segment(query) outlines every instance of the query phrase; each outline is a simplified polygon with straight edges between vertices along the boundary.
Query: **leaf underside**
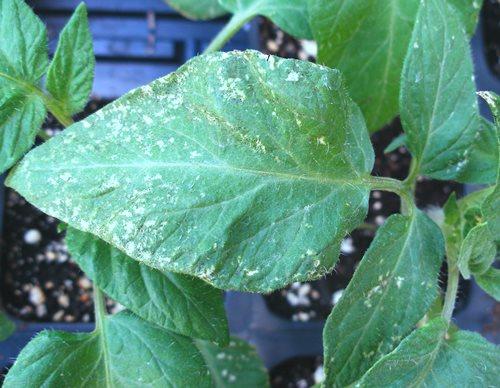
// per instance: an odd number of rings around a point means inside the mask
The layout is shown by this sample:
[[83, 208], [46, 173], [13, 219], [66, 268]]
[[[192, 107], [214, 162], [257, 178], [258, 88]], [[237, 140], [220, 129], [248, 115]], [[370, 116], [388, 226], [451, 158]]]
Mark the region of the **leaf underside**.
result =
[[[43, 211], [81, 230], [92, 233], [123, 251], [129, 256], [154, 268], [197, 276], [220, 288], [267, 292], [295, 281], [318, 278], [332, 269], [338, 257], [340, 243], [345, 235], [362, 222], [366, 215], [369, 190], [366, 180], [373, 166], [373, 152], [360, 111], [348, 97], [337, 71], [301, 61], [287, 60], [249, 51], [212, 54], [195, 58], [174, 73], [128, 94], [29, 153], [5, 182]], [[57, 199], [47, 193], [59, 192]]]

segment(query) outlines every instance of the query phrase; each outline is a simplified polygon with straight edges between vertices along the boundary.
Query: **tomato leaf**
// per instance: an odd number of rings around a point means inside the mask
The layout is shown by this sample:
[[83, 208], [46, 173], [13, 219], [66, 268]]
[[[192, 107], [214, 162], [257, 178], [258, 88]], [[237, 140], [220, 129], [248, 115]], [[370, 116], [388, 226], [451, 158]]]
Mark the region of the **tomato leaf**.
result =
[[90, 333], [69, 333], [57, 331], [44, 331], [37, 335], [21, 352], [6, 377], [4, 387], [64, 386], [79, 387], [110, 387], [125, 386], [129, 387], [152, 386], [174, 386], [211, 387], [211, 381], [208, 369], [203, 358], [192, 339], [178, 335], [147, 322], [128, 312], [124, 311], [115, 315], [105, 317], [102, 327]]
[[437, 226], [426, 215], [415, 209], [416, 214], [411, 216], [392, 215], [379, 230], [374, 240], [362, 260], [354, 276], [339, 302], [334, 308], [325, 325], [324, 334], [326, 386], [346, 386], [356, 381], [378, 360], [386, 354], [392, 351], [429, 309], [437, 295], [437, 280], [444, 253], [442, 234]]
[[437, 179], [453, 179], [459, 176], [467, 163], [467, 157], [477, 132], [481, 129], [474, 82], [472, 78], [473, 70], [468, 39], [458, 16], [452, 8], [441, 0], [423, 0], [420, 6], [403, 71], [400, 102], [401, 118], [404, 130], [407, 135], [407, 146], [415, 159], [421, 173]]
[[466, 331], [451, 331], [447, 335], [448, 325], [441, 317], [431, 321], [425, 326], [415, 331], [405, 339], [401, 343], [394, 351], [377, 362], [356, 385], [360, 387], [404, 387], [411, 386], [415, 387], [436, 386], [497, 386], [500, 370], [500, 348], [488, 342], [478, 334]]
[[18, 93], [10, 95], [6, 93], [0, 99], [0, 174], [1, 174], [16, 163], [33, 145], [36, 135], [44, 120], [46, 115], [46, 111], [42, 100], [38, 97], [33, 95], [27, 96]]
[[475, 279], [478, 285], [486, 292], [498, 301], [500, 301], [500, 270], [491, 266], [486, 272], [480, 275], [476, 275]]
[[0, 4], [0, 35], [2, 38], [0, 41], [0, 87], [7, 77], [9, 82], [14, 81], [20, 84], [37, 84], [46, 71], [48, 63], [47, 40], [46, 29], [40, 19], [36, 16], [28, 5], [23, 0], [3, 0]]
[[[339, 72], [303, 61], [287, 60], [249, 51], [211, 54], [194, 58], [175, 73], [128, 94], [29, 153], [5, 182], [42, 210], [78, 229], [92, 233], [137, 260], [154, 268], [197, 276], [220, 288], [267, 292], [297, 281], [318, 278], [331, 271], [337, 259], [342, 238], [365, 219], [370, 188], [369, 175], [373, 165], [373, 151], [360, 111], [347, 96]], [[59, 192], [57, 198], [47, 193]]]
[[337, 1], [325, 0], [309, 0], [311, 27], [315, 39], [318, 43], [318, 58], [319, 62], [333, 68], [339, 69], [345, 77], [351, 96], [360, 106], [366, 119], [369, 130], [374, 132], [392, 120], [398, 113], [399, 81], [418, 6], [420, 0], [390, 0], [386, 1], [368, 0], [364, 1], [352, 0]]
[[72, 115], [79, 112], [84, 109], [92, 88], [95, 64], [92, 39], [88, 23], [87, 12], [85, 4], [81, 3], [76, 10], [68, 23], [61, 32], [57, 48], [52, 61], [48, 70], [46, 85], [47, 89], [59, 102], [67, 114]]
[[177, 333], [191, 337], [214, 341], [222, 345], [228, 344], [229, 336], [227, 322], [223, 302], [222, 292], [211, 287], [201, 280], [185, 275], [170, 273], [164, 273], [133, 260], [117, 249], [88, 233], [81, 232], [72, 228], [68, 228], [66, 238], [69, 251], [76, 262], [95, 284], [112, 298], [129, 309], [141, 318]]
[[0, 65], [0, 174], [15, 164], [33, 145], [36, 135], [46, 115], [45, 107], [36, 86], [46, 70], [48, 61], [46, 29], [42, 22], [22, 0], [3, 0], [0, 4]]
[[223, 348], [217, 346], [207, 341], [196, 341], [196, 345], [203, 355], [211, 374], [214, 386], [218, 388], [230, 387], [237, 384], [240, 387], [260, 387], [264, 388], [269, 387], [268, 374], [261, 360], [253, 347], [244, 341], [238, 338], [232, 337], [227, 347]]

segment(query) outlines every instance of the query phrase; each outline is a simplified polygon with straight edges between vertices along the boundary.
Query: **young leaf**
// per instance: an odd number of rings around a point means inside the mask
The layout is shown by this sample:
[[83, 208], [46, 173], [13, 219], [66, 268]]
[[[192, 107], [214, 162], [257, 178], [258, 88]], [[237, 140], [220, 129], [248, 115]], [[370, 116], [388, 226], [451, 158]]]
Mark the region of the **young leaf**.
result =
[[2, 0], [0, 4], [0, 136], [0, 174], [16, 163], [32, 146], [36, 135], [45, 117], [46, 112], [42, 101], [36, 89], [39, 80], [46, 71], [48, 59], [46, 31], [44, 25], [26, 4], [21, 0]]
[[2, 312], [0, 312], [0, 341], [3, 341], [9, 337], [15, 331], [16, 327], [14, 323]]
[[222, 16], [228, 12], [220, 5], [218, 0], [166, 0], [166, 3], [183, 15], [188, 18], [195, 20], [207, 20], [216, 18]]
[[185, 275], [170, 273], [163, 273], [131, 259], [122, 252], [90, 234], [69, 228], [66, 237], [68, 248], [73, 258], [82, 269], [94, 282], [104, 292], [142, 318], [177, 333], [191, 337], [214, 341], [222, 345], [228, 344], [229, 336], [227, 322], [224, 308], [222, 292], [213, 288], [201, 280]]
[[420, 0], [388, 0], [384, 1], [374, 0], [346, 0], [342, 1], [320, 0], [309, 0], [309, 7], [311, 28], [315, 39], [318, 43], [318, 58], [319, 62], [333, 68], [339, 69], [345, 76], [350, 94], [360, 106], [366, 119], [368, 128], [372, 132], [377, 130], [394, 118], [398, 112], [399, 82], [404, 59]]
[[386, 154], [394, 151], [400, 147], [402, 146], [406, 146], [406, 136], [405, 134], [401, 134], [391, 141], [391, 143], [384, 149], [384, 153]]
[[46, 112], [43, 101], [37, 95], [28, 95], [5, 93], [0, 99], [0, 175], [16, 163], [33, 145], [35, 137], [45, 118]]
[[134, 387], [153, 386], [164, 387], [168, 386], [211, 387], [210, 375], [203, 358], [192, 339], [175, 334], [143, 320], [126, 311], [115, 315], [105, 317], [102, 328], [90, 333], [79, 333], [75, 334], [56, 331], [44, 331], [39, 334], [22, 350], [13, 366], [8, 372], [4, 384], [5, 388], [30, 387]]
[[211, 373], [214, 387], [219, 388], [223, 388], [236, 385], [243, 388], [247, 387], [250, 388], [256, 387], [263, 388], [269, 387], [268, 374], [261, 360], [253, 347], [244, 341], [238, 338], [232, 337], [229, 343], [228, 347], [222, 348], [206, 341], [196, 341], [195, 343], [202, 354]]
[[426, 313], [436, 298], [438, 275], [444, 253], [443, 240], [439, 228], [422, 212], [415, 210], [416, 214], [410, 217], [398, 215], [391, 216], [378, 232], [375, 239], [366, 253], [353, 278], [338, 304], [334, 308], [325, 325], [324, 334], [326, 386], [346, 386], [356, 381], [380, 358], [394, 349], [399, 342]]
[[484, 274], [488, 270], [495, 259], [497, 249], [486, 223], [482, 223], [475, 226], [470, 230], [463, 240], [458, 258], [458, 266], [462, 275], [465, 279], [469, 279], [471, 274], [478, 275]]
[[31, 9], [23, 0], [1, 0], [0, 7], [0, 87], [5, 81], [12, 82], [24, 89], [24, 84], [37, 84], [46, 71], [48, 62], [46, 29], [44, 25]]
[[[81, 230], [90, 232], [117, 247], [133, 258], [154, 268], [197, 276], [220, 288], [267, 292], [295, 281], [318, 278], [331, 270], [336, 262], [342, 237], [363, 221], [366, 214], [369, 189], [368, 177], [373, 165], [373, 151], [360, 111], [347, 96], [338, 71], [301, 61], [289, 60], [248, 52], [218, 53], [196, 57], [173, 74], [130, 93], [32, 151], [7, 179], [7, 183], [44, 211]], [[60, 196], [47, 195], [55, 191]]]
[[84, 3], [81, 3], [76, 10], [68, 23], [61, 32], [57, 48], [53, 59], [48, 70], [47, 77], [46, 88], [62, 105], [68, 115], [73, 115], [83, 110], [92, 89], [95, 63], [92, 39], [89, 28], [86, 7]]
[[496, 181], [498, 161], [500, 157], [499, 152], [499, 148], [497, 144], [497, 136], [495, 126], [491, 123], [484, 119], [481, 119], [481, 123], [480, 130], [476, 133], [476, 137], [473, 144], [468, 153], [468, 157], [466, 165], [460, 173], [456, 180], [463, 183], [488, 184], [494, 184]]
[[480, 125], [474, 82], [472, 78], [473, 70], [468, 39], [459, 18], [454, 10], [442, 0], [423, 0], [418, 13], [402, 75], [400, 100], [401, 118], [407, 138], [407, 146], [418, 164], [420, 173], [439, 179], [454, 179], [460, 175], [467, 162], [467, 156]]
[[360, 387], [460, 387], [490, 387], [497, 386], [500, 373], [500, 349], [475, 333], [464, 331], [458, 331], [447, 333], [448, 325], [442, 318], [437, 318], [408, 336], [394, 351], [377, 362], [355, 386]]
[[248, 17], [261, 15], [268, 18], [286, 32], [298, 38], [312, 39], [312, 33], [310, 29], [307, 2], [309, 0], [219, 0], [220, 4], [229, 11], [234, 14], [247, 15]]
[[486, 272], [480, 275], [475, 275], [475, 279], [478, 285], [486, 292], [498, 301], [500, 301], [500, 270], [491, 266]]
[[[496, 184], [492, 192], [482, 204], [482, 212], [492, 235], [497, 243], [500, 242], [500, 165], [500, 156], [499, 157], [497, 168], [497, 177]], [[500, 97], [492, 92], [479, 92], [480, 96], [487, 102], [494, 116], [496, 132], [496, 143], [499, 151], [498, 154], [500, 155]]]

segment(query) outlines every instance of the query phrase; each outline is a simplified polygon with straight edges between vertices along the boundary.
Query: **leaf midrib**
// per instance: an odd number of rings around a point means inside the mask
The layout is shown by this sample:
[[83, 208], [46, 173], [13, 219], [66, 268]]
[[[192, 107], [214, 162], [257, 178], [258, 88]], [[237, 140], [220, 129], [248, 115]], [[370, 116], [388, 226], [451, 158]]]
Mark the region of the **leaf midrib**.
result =
[[36, 166], [30, 167], [29, 172], [47, 172], [70, 171], [117, 169], [133, 169], [134, 171], [146, 169], [174, 169], [177, 171], [188, 168], [193, 169], [219, 170], [236, 174], [240, 173], [245, 174], [272, 177], [282, 180], [292, 180], [310, 181], [321, 184], [362, 185], [369, 185], [368, 174], [364, 176], [356, 176], [351, 179], [344, 179], [327, 176], [294, 174], [290, 173], [274, 171], [269, 171], [239, 167], [228, 165], [222, 165], [203, 163], [179, 162], [164, 162], [148, 161], [145, 163], [141, 162], [137, 163], [111, 163], [107, 164], [99, 163], [94, 163], [86, 165], [66, 166], [52, 166], [45, 168], [41, 168]]

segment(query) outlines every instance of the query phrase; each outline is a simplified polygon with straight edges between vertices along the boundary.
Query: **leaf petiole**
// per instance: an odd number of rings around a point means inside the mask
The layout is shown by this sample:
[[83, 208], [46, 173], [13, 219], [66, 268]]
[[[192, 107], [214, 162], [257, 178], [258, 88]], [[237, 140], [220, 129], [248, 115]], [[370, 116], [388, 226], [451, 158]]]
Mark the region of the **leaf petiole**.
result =
[[213, 52], [218, 51], [223, 48], [226, 43], [248, 22], [255, 17], [255, 13], [251, 12], [236, 12], [231, 18], [224, 28], [222, 29], [205, 50], [204, 53], [205, 54]]
[[448, 275], [447, 286], [442, 313], [443, 318], [448, 322], [450, 322], [453, 312], [455, 306], [455, 302], [458, 290], [459, 276], [459, 271], [458, 266], [454, 265], [450, 265], [450, 262], [448, 261], [449, 265], [448, 270]]
[[93, 285], [93, 298], [94, 302], [95, 322], [95, 331], [101, 330], [104, 324], [104, 319], [107, 314], [105, 304], [105, 300], [104, 295], [100, 289], [97, 286]]
[[372, 190], [380, 190], [385, 191], [392, 192], [396, 194], [401, 198], [402, 202], [401, 209], [402, 207], [402, 213], [405, 214], [411, 215], [415, 206], [413, 199], [413, 195], [406, 184], [402, 181], [396, 179], [384, 177], [370, 176], [368, 182], [370, 185]]

